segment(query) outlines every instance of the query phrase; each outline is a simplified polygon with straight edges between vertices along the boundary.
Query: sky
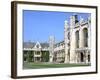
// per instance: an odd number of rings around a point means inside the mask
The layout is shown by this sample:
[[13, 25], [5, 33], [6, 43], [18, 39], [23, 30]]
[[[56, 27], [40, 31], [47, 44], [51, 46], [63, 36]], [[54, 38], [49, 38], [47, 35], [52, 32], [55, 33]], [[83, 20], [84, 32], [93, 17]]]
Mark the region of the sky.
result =
[[80, 20], [80, 16], [85, 20], [91, 15], [88, 13], [80, 13], [74, 12], [76, 13], [68, 12], [58, 12], [54, 11], [56, 12], [52, 11], [41, 11], [27, 10], [23, 10], [23, 36], [24, 42], [30, 42], [28, 41], [34, 42], [38, 42], [36, 41], [43, 42], [48, 42], [49, 38], [49, 36], [53, 36], [55, 37], [55, 41], [58, 42], [64, 40], [64, 21], [67, 20], [68, 20], [69, 23], [70, 16], [74, 15], [72, 14], [76, 14], [78, 15], [78, 19]]

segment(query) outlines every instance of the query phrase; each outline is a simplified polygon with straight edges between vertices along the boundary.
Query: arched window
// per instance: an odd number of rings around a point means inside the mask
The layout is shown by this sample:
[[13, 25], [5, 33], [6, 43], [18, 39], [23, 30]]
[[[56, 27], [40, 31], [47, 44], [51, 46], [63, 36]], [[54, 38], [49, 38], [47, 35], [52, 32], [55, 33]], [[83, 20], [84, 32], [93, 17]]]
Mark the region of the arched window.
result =
[[84, 43], [84, 47], [88, 47], [88, 32], [87, 28], [84, 28], [83, 31], [83, 35]]
[[70, 32], [68, 32], [68, 40], [70, 40]]
[[76, 42], [76, 48], [79, 48], [79, 31], [77, 31], [75, 32]]

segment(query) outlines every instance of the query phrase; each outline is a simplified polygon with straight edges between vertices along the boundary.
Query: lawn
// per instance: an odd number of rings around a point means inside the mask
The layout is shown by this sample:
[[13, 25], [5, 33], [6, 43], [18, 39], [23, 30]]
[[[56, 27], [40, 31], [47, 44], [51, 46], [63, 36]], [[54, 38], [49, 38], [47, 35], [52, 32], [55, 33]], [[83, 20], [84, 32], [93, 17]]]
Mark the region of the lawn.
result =
[[27, 62], [29, 63], [25, 62], [24, 61], [23, 68], [26, 69], [33, 69], [46, 68], [55, 68], [68, 67], [77, 67], [86, 66], [90, 66], [90, 64], [75, 64], [61, 63], [37, 63], [29, 62], [31, 63]]

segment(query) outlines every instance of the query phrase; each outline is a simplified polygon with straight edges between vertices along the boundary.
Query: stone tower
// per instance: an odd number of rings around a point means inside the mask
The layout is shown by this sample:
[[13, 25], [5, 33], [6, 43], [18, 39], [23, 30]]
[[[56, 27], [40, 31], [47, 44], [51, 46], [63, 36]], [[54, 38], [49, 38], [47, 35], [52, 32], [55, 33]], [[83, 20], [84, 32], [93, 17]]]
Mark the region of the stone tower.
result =
[[54, 49], [55, 41], [55, 40], [54, 36], [50, 36], [49, 39], [49, 54], [50, 52], [49, 59], [50, 57], [49, 62], [53, 62]]
[[75, 58], [76, 55], [75, 50], [76, 46], [76, 42], [75, 31], [75, 25], [78, 21], [77, 15], [75, 14], [76, 15], [72, 15], [70, 18], [70, 63], [76, 63], [76, 56]]
[[64, 36], [65, 48], [65, 62], [63, 63], [69, 63], [69, 58], [70, 60], [69, 55], [69, 37], [68, 39], [69, 35], [69, 27], [67, 19], [65, 22], [64, 31]]

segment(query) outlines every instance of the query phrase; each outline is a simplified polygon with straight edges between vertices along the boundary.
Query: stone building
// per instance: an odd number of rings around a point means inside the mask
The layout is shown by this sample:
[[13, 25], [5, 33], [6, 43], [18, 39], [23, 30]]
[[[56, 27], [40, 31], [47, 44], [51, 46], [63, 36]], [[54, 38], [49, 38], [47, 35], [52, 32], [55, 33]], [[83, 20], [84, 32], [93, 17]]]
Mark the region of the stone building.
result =
[[24, 46], [23, 52], [24, 56], [23, 54], [24, 58], [23, 56], [24, 60], [24, 61], [33, 62], [49, 62], [49, 44], [47, 43], [43, 43], [35, 42], [37, 43], [29, 42], [24, 42], [23, 48]]
[[53, 61], [56, 62], [60, 63], [64, 63], [65, 59], [65, 46], [64, 41], [62, 41], [60, 42], [55, 44], [54, 53]]
[[79, 22], [78, 17], [77, 15], [73, 15], [70, 17], [70, 21], [69, 23], [71, 24], [68, 24], [68, 21], [65, 21], [65, 29], [64, 31], [65, 37], [64, 41], [65, 39], [65, 63], [90, 63], [90, 43], [91, 33], [90, 35], [91, 27], [91, 22], [89, 17], [87, 20], [83, 20], [83, 17], [82, 19], [81, 17]]
[[64, 40], [60, 42], [56, 43], [55, 44], [55, 40], [54, 36], [50, 36], [49, 38], [49, 42], [47, 43], [38, 43], [40, 42], [32, 43], [27, 43], [27, 46], [24, 42], [24, 61], [27, 60], [27, 56], [29, 56], [29, 54], [33, 54], [31, 56], [31, 61], [38, 62], [48, 62], [65, 63], [90, 63], [90, 58], [91, 54], [90, 53], [91, 49], [90, 51], [91, 30], [91, 21], [90, 17], [86, 20], [82, 20], [84, 19], [80, 17], [80, 20], [78, 20], [78, 15], [75, 15], [75, 14], [70, 17], [70, 21], [65, 20], [64, 33]]

